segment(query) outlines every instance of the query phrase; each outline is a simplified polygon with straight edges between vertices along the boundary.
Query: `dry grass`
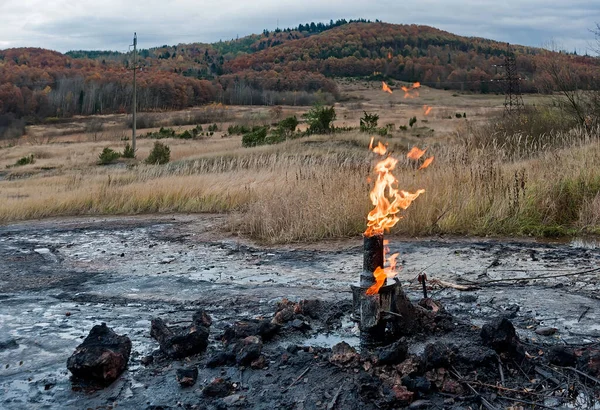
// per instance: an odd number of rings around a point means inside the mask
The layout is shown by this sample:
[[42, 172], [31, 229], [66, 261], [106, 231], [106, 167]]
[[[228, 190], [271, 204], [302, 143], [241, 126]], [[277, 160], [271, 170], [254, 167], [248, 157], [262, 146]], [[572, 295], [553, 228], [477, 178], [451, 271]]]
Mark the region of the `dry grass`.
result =
[[[226, 212], [230, 214], [228, 229], [267, 242], [296, 242], [357, 235], [364, 230], [366, 213], [370, 210], [368, 180], [375, 156], [366, 149], [371, 136], [355, 132], [328, 136], [318, 136], [249, 149], [243, 148], [239, 137], [199, 140], [164, 140], [171, 148], [172, 163], [162, 166], [150, 166], [126, 162], [104, 167], [96, 166], [97, 156], [106, 145], [120, 151], [125, 143], [116, 138], [109, 141], [17, 146], [0, 150], [0, 222], [64, 215], [123, 214], [166, 212]], [[588, 133], [581, 131], [556, 132], [540, 139], [521, 134], [482, 134], [480, 129], [464, 128], [451, 144], [439, 137], [420, 139], [412, 135], [398, 135], [388, 140], [391, 151], [400, 159], [397, 174], [400, 188], [411, 191], [422, 188], [427, 191], [405, 213], [394, 232], [409, 235], [424, 235], [438, 233], [488, 235], [530, 235], [549, 236], [581, 232], [600, 233], [600, 151], [600, 130]], [[437, 157], [434, 164], [426, 170], [417, 171], [404, 155], [415, 141]], [[35, 164], [6, 169], [18, 159], [32, 153], [37, 157]], [[145, 159], [154, 141], [141, 139], [138, 143], [138, 158]]]

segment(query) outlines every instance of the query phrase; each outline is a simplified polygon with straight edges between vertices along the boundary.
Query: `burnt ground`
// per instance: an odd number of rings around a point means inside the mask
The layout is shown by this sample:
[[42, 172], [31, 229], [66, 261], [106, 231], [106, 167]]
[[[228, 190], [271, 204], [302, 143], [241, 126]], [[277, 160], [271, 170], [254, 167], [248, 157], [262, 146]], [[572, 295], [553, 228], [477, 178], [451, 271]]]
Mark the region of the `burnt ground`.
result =
[[[358, 329], [351, 317], [351, 284], [356, 283], [362, 263], [361, 239], [301, 246], [263, 247], [219, 232], [224, 218], [212, 215], [180, 216], [59, 219], [0, 226], [0, 409], [61, 408], [227, 408], [352, 409], [399, 408], [413, 401], [412, 408], [478, 408], [488, 402], [493, 408], [524, 407], [535, 400], [549, 408], [600, 408], [594, 401], [596, 383], [587, 369], [580, 369], [586, 376], [547, 365], [543, 356], [553, 344], [591, 348], [600, 343], [600, 284], [596, 272], [574, 275], [600, 267], [600, 245], [583, 240], [564, 243], [454, 238], [432, 238], [420, 240], [391, 239], [391, 252], [400, 252], [403, 268], [399, 276], [408, 295], [415, 303], [421, 297], [416, 277], [423, 269], [430, 278], [479, 288], [465, 291], [432, 284], [430, 295], [441, 302], [453, 317], [453, 331], [417, 336], [408, 341], [410, 355], [422, 355], [428, 343], [440, 341], [454, 346], [456, 355], [480, 345], [479, 328], [494, 316], [511, 317], [526, 353], [525, 359], [499, 355], [500, 364], [480, 363], [481, 369], [447, 365], [420, 371], [433, 385], [404, 402], [394, 395], [391, 367], [374, 369], [376, 353], [359, 349]], [[319, 314], [294, 325], [287, 322], [273, 340], [264, 343], [262, 369], [236, 365], [205, 366], [224, 347], [220, 335], [236, 321], [255, 318], [271, 319], [282, 300], [321, 299]], [[87, 388], [71, 381], [65, 362], [92, 328], [102, 322], [131, 338], [133, 349], [128, 369], [119, 379], [104, 389]], [[175, 361], [156, 354], [158, 343], [150, 337], [150, 319], [160, 317], [172, 324], [189, 324], [196, 309], [203, 308], [213, 319], [207, 353]], [[356, 347], [361, 355], [345, 363], [331, 362], [331, 347], [342, 341]], [[194, 366], [199, 369], [198, 381], [193, 387], [181, 388], [176, 379], [177, 369]], [[202, 391], [216, 377], [224, 378], [226, 398], [208, 396]], [[557, 328], [554, 334], [540, 335], [535, 330]], [[156, 359], [150, 364], [142, 364], [150, 354]], [[468, 387], [455, 371], [471, 381]]]

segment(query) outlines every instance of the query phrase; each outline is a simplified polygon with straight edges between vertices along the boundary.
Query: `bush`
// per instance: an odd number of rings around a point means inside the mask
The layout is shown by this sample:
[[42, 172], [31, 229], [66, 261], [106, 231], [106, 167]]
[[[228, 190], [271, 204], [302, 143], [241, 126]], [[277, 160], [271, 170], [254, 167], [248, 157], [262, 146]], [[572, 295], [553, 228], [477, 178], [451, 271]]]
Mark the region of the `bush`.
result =
[[360, 120], [360, 128], [361, 132], [372, 132], [376, 130], [378, 125], [379, 115], [377, 114], [370, 114], [365, 111], [364, 110], [364, 115]]
[[242, 135], [253, 131], [252, 130], [249, 126], [241, 125], [236, 125], [238, 124], [234, 125], [230, 125], [228, 128], [228, 134], [233, 135]]
[[99, 156], [99, 160], [98, 164], [101, 165], [107, 165], [112, 163], [118, 159], [121, 155], [121, 154], [107, 147], [105, 147]]
[[5, 167], [10, 168], [14, 166], [22, 166], [35, 163], [35, 159], [33, 154], [28, 155], [30, 156], [25, 156], [16, 161], [14, 165], [8, 165]]
[[455, 113], [455, 117], [458, 118], [462, 118], [462, 117], [461, 113]]
[[412, 128], [417, 121], [416, 115], [415, 117], [410, 118], [409, 122], [409, 126]]
[[242, 140], [242, 145], [245, 147], [253, 147], [259, 145], [263, 145], [266, 143], [266, 139], [268, 131], [268, 125], [263, 127], [259, 127], [251, 132], [243, 135]]
[[129, 143], [127, 143], [124, 148], [124, 150], [122, 156], [124, 158], [135, 158], [135, 152]]
[[398, 128], [402, 131], [407, 131], [408, 129], [409, 128], [405, 125], [403, 125]]
[[170, 148], [165, 144], [159, 143], [161, 142], [156, 141], [152, 150], [145, 162], [148, 164], [159, 164], [159, 165], [168, 163], [170, 159]]
[[330, 133], [334, 131], [333, 122], [336, 118], [336, 114], [333, 106], [329, 107], [323, 107], [319, 105], [315, 105], [309, 112], [304, 115], [309, 125], [307, 133], [310, 134]]

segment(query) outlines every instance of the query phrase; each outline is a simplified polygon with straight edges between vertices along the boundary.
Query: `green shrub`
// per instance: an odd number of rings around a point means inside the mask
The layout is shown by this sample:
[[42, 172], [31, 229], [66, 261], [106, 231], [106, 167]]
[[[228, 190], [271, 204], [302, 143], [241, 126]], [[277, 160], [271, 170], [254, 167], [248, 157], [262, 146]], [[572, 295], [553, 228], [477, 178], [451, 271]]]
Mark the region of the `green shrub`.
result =
[[15, 166], [21, 166], [25, 165], [32, 164], [35, 162], [35, 159], [33, 154], [28, 155], [30, 156], [25, 156], [16, 161]]
[[129, 143], [127, 143], [124, 148], [122, 156], [124, 158], [135, 158], [135, 152]]
[[412, 128], [417, 121], [416, 115], [415, 117], [410, 118], [409, 122], [409, 126]]
[[370, 114], [365, 111], [363, 116], [360, 120], [360, 128], [361, 132], [372, 132], [376, 130], [378, 125], [379, 115], [377, 114]]
[[165, 144], [159, 143], [161, 142], [156, 141], [152, 150], [148, 158], [144, 161], [148, 164], [165, 164], [169, 162], [170, 158], [170, 148]]
[[250, 132], [253, 130], [249, 127], [244, 125], [239, 125], [235, 124], [237, 125], [230, 125], [228, 128], [228, 134], [233, 135], [242, 135]]
[[315, 134], [330, 133], [334, 131], [333, 122], [336, 118], [335, 110], [333, 106], [329, 107], [324, 107], [317, 105], [311, 108], [309, 112], [303, 115], [309, 125], [307, 132], [309, 134]]
[[405, 125], [403, 125], [398, 128], [402, 131], [407, 131], [408, 129], [409, 128]]
[[264, 145], [265, 143], [268, 131], [268, 126], [262, 126], [264, 127], [259, 127], [251, 132], [244, 134], [242, 138], [242, 145], [245, 147], [253, 147], [259, 145]]
[[461, 113], [456, 113], [455, 116], [457, 118], [462, 118], [462, 117]]
[[105, 147], [99, 156], [99, 160], [98, 164], [101, 165], [107, 165], [112, 163], [118, 159], [121, 155], [121, 154], [111, 149], [112, 148]]

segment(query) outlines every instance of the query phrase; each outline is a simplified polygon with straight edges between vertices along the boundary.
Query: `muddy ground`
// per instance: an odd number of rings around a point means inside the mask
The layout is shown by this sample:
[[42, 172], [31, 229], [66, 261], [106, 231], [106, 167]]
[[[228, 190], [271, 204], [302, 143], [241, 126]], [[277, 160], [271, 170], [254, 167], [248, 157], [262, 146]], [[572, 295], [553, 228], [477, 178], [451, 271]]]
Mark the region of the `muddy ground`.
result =
[[[341, 341], [359, 348], [358, 327], [351, 319], [351, 294], [349, 286], [357, 281], [362, 262], [362, 239], [299, 246], [263, 247], [220, 232], [223, 218], [215, 215], [59, 219], [0, 226], [0, 409], [55, 408], [59, 409], [102, 408], [270, 408], [310, 409], [381, 408], [382, 404], [359, 391], [363, 369], [335, 366], [328, 361], [331, 347]], [[432, 285], [431, 296], [440, 301], [453, 316], [456, 327], [473, 330], [412, 340], [408, 345], [410, 354], [421, 354], [428, 342], [447, 339], [459, 346], [469, 344], [479, 327], [493, 316], [510, 316], [529, 355], [540, 355], [547, 346], [558, 344], [588, 346], [600, 343], [600, 283], [598, 273], [571, 275], [600, 267], [600, 247], [597, 242], [584, 240], [558, 243], [527, 241], [450, 238], [407, 239], [391, 238], [391, 252], [400, 252], [403, 268], [399, 277], [410, 298], [416, 301], [422, 296], [415, 276], [425, 270], [429, 278], [457, 284], [479, 285], [478, 289], [466, 291]], [[223, 347], [219, 337], [227, 325], [244, 318], [272, 318], [283, 297], [292, 301], [319, 298], [326, 308], [317, 319], [309, 321], [310, 328], [286, 328], [263, 348], [267, 368], [253, 369], [236, 366], [205, 367], [207, 360]], [[128, 370], [110, 386], [101, 390], [86, 389], [72, 382], [65, 362], [93, 326], [102, 322], [131, 338], [134, 347]], [[178, 361], [158, 357], [153, 364], [142, 365], [142, 359], [156, 352], [159, 344], [150, 337], [150, 320], [159, 316], [172, 323], [190, 323], [192, 313], [201, 306], [214, 318], [207, 353]], [[479, 408], [481, 402], [471, 393], [424, 395], [421, 408]], [[205, 396], [201, 390], [217, 376], [229, 381], [231, 390], [224, 399]], [[197, 364], [200, 372], [196, 385], [188, 388], [180, 387], [175, 377], [176, 369]], [[582, 401], [546, 403], [547, 407], [583, 408]], [[534, 330], [548, 326], [558, 330], [550, 336], [538, 335]], [[586, 399], [585, 407], [598, 406]]]

